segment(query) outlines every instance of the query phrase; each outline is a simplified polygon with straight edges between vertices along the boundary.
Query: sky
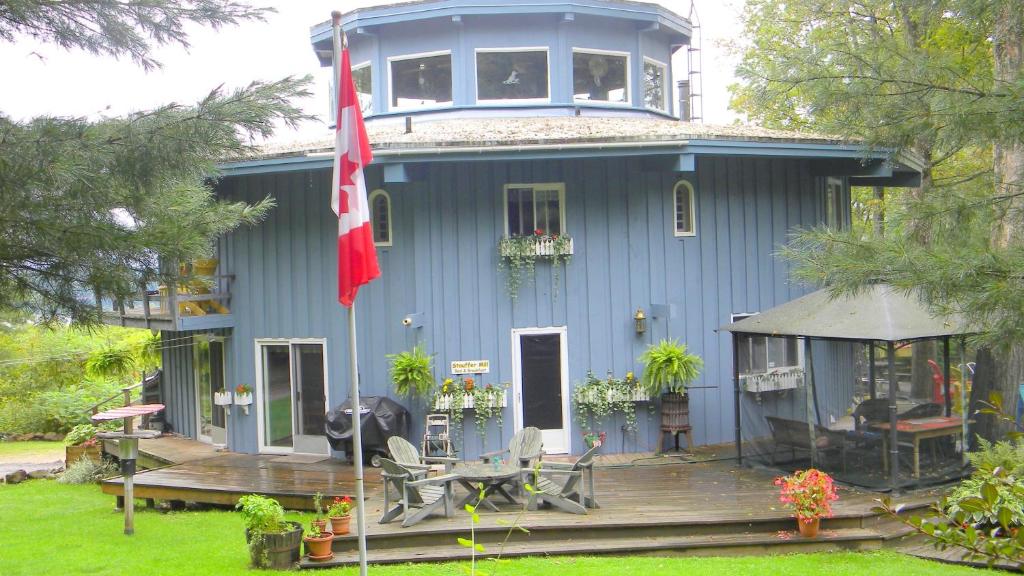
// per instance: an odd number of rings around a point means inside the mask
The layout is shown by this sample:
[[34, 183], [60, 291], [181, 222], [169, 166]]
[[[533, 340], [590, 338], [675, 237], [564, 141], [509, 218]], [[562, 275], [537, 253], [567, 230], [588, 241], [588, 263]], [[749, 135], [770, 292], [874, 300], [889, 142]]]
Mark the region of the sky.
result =
[[[220, 85], [228, 89], [245, 85], [254, 80], [274, 80], [290, 75], [315, 75], [314, 95], [300, 104], [307, 112], [325, 118], [329, 109], [328, 85], [329, 71], [320, 67], [309, 42], [310, 26], [329, 20], [331, 11], [382, 4], [382, 0], [254, 0], [252, 4], [277, 8], [264, 22], [249, 22], [215, 31], [198, 27], [190, 28], [190, 49], [168, 45], [153, 52], [164, 67], [148, 73], [129, 60], [116, 60], [21, 39], [14, 43], [0, 43], [0, 61], [5, 81], [0, 84], [0, 111], [13, 118], [24, 119], [39, 115], [100, 117], [119, 115], [154, 108], [171, 102], [193, 103]], [[743, 0], [695, 0], [702, 31], [702, 73], [705, 123], [730, 123], [737, 117], [727, 109], [728, 91], [735, 63], [721, 45], [738, 27], [738, 15]], [[326, 124], [308, 123], [296, 132], [281, 129], [273, 140], [284, 141], [304, 139], [328, 134]], [[659, 3], [684, 16], [689, 13], [690, 0], [663, 0]], [[685, 50], [680, 50], [672, 61], [677, 79], [686, 72]]]

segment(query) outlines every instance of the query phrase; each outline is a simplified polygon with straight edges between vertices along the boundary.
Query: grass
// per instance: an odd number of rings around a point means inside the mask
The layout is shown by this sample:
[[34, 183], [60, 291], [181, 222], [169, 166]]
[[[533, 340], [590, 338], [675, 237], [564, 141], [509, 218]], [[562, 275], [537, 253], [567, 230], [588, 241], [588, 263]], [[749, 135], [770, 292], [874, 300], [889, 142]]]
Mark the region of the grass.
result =
[[63, 442], [46, 441], [21, 441], [17, 442], [0, 442], [0, 462], [6, 461], [11, 462], [17, 461], [19, 457], [54, 454], [54, 459], [63, 459], [64, 450], [64, 446]]
[[[240, 515], [225, 511], [159, 513], [148, 509], [137, 512], [135, 536], [122, 536], [123, 518], [112, 510], [113, 497], [101, 494], [96, 486], [64, 486], [51, 481], [34, 481], [0, 488], [0, 574], [8, 576], [84, 574], [120, 576], [124, 574], [215, 574], [223, 576], [261, 574], [250, 570]], [[888, 552], [876, 553], [841, 553], [760, 557], [715, 558], [585, 557], [527, 558], [500, 565], [485, 564], [504, 575], [547, 576], [551, 574], [607, 576], [629, 573], [652, 575], [693, 573], [721, 576], [764, 574], [801, 576], [826, 573], [830, 576], [862, 576], [872, 574], [979, 576], [978, 570], [929, 562]], [[467, 564], [391, 565], [371, 570], [379, 576], [408, 576], [460, 575], [466, 572]], [[357, 574], [357, 570], [350, 568], [321, 572], [317, 574]], [[308, 522], [310, 514], [289, 514], [290, 519]], [[41, 541], [45, 537], [54, 539], [53, 544]]]

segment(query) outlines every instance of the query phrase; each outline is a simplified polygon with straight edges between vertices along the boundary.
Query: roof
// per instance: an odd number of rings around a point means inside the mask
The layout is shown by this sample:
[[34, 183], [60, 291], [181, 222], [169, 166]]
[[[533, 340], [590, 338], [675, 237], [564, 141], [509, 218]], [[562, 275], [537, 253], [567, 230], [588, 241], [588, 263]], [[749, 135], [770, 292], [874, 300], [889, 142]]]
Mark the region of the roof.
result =
[[[413, 119], [411, 132], [406, 133], [404, 124], [379, 118], [367, 123], [367, 131], [374, 153], [374, 165], [426, 162], [446, 162], [650, 156], [676, 157], [676, 171], [694, 171], [696, 155], [820, 159], [860, 165], [868, 161], [886, 171], [878, 185], [901, 186], [909, 185], [893, 180], [919, 171], [913, 158], [902, 156], [894, 159], [892, 150], [870, 147], [860, 142], [845, 142], [835, 137], [812, 133], [768, 129], [750, 125], [716, 125], [693, 123], [658, 117], [533, 116], [529, 117], [496, 117]], [[331, 168], [334, 142], [332, 138], [271, 144], [251, 150], [248, 155], [225, 160], [220, 167], [223, 175], [236, 175]]]
[[721, 330], [737, 333], [758, 334], [773, 336], [798, 336], [827, 339], [894, 342], [944, 337], [966, 333], [961, 320], [954, 317], [936, 317], [916, 295], [897, 290], [885, 284], [872, 284], [852, 296], [833, 297], [827, 289], [820, 290], [742, 320], [722, 326]]
[[[815, 133], [774, 130], [750, 125], [712, 125], [657, 118], [575, 116], [539, 117], [414, 120], [412, 132], [406, 134], [404, 124], [367, 122], [367, 133], [374, 150], [426, 148], [487, 147], [506, 145], [526, 146], [533, 145], [603, 143], [654, 143], [685, 144], [693, 140], [705, 140], [843, 145], [838, 138]], [[269, 158], [333, 150], [333, 136], [317, 140], [269, 144], [254, 151], [248, 158]]]
[[[472, 15], [508, 16], [518, 14], [576, 14], [625, 18], [647, 23], [660, 29], [678, 35], [680, 43], [687, 43], [691, 33], [691, 23], [687, 18], [659, 4], [629, 0], [532, 0], [528, 2], [509, 2], [505, 0], [414, 0], [402, 2], [382, 2], [378, 5], [353, 9], [342, 14], [341, 25], [345, 31], [358, 31], [361, 27], [371, 28], [375, 26], [433, 18], [448, 18]], [[315, 48], [327, 48], [331, 38], [331, 21], [327, 20], [311, 27], [311, 40]]]

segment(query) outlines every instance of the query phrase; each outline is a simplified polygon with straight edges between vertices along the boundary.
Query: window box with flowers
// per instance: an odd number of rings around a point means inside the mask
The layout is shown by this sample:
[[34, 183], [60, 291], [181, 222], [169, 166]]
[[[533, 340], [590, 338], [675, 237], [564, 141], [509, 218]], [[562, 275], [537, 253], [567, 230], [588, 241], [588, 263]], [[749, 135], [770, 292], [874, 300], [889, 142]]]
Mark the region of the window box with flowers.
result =
[[244, 413], [248, 416], [249, 410], [249, 406], [253, 403], [252, 388], [246, 384], [239, 384], [235, 387], [234, 394], [234, 404], [241, 407]]
[[433, 405], [435, 410], [446, 412], [452, 425], [457, 429], [463, 420], [463, 410], [474, 410], [477, 432], [483, 439], [486, 434], [488, 420], [494, 419], [499, 427], [503, 424], [503, 410], [508, 406], [508, 385], [477, 385], [475, 379], [470, 377], [455, 379], [450, 377], [445, 379], [434, 398]]
[[637, 427], [637, 403], [649, 401], [649, 396], [631, 371], [623, 379], [616, 379], [609, 373], [605, 379], [599, 379], [592, 372], [588, 372], [586, 382], [574, 388], [572, 396], [573, 412], [581, 431], [591, 430], [593, 425], [599, 425], [606, 417], [621, 414], [625, 417], [626, 431], [635, 431]]
[[524, 281], [534, 276], [536, 261], [541, 260], [549, 261], [552, 265], [554, 284], [557, 290], [560, 268], [569, 262], [573, 253], [573, 239], [565, 234], [550, 234], [539, 228], [531, 235], [516, 235], [503, 238], [499, 241], [499, 267], [506, 270], [506, 288], [510, 296], [515, 299]]

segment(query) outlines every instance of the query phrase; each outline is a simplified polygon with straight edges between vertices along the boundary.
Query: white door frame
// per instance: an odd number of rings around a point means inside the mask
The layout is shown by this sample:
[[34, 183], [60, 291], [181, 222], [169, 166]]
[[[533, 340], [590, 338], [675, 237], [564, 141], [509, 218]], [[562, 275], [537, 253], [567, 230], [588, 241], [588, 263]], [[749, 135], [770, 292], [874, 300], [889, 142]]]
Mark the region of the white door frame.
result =
[[[220, 342], [223, 348], [222, 361], [223, 379], [225, 390], [229, 390], [227, 379], [227, 355], [226, 337], [212, 334], [196, 334], [192, 336], [192, 358], [193, 388], [195, 399], [195, 422], [196, 438], [201, 442], [217, 446], [223, 446], [227, 444], [214, 444], [213, 437], [202, 435], [201, 410], [201, 400], [199, 392], [199, 382], [196, 361], [196, 347], [195, 345], [197, 341], [215, 342]], [[227, 436], [227, 409], [214, 404], [212, 410], [220, 409], [225, 410], [225, 440]], [[214, 369], [211, 363], [211, 372]]]
[[571, 443], [570, 439], [571, 429], [570, 399], [568, 369], [567, 326], [520, 328], [511, 330], [512, 342], [513, 403], [514, 431], [523, 429], [522, 397], [521, 336], [526, 335], [550, 335], [555, 334], [560, 337], [560, 370], [563, 430], [561, 434], [554, 438], [550, 434], [545, 434], [544, 452], [553, 454], [566, 453], [571, 453]]
[[[325, 414], [330, 404], [330, 392], [328, 368], [328, 351], [326, 338], [258, 338], [254, 340], [255, 362], [255, 381], [253, 401], [256, 406], [258, 445], [258, 452], [270, 454], [295, 454], [294, 447], [265, 446], [263, 387], [263, 361], [262, 347], [266, 345], [289, 345], [289, 369], [290, 379], [294, 374], [294, 369], [291, 346], [295, 344], [321, 344], [323, 352], [325, 397]], [[293, 438], [296, 433], [296, 423], [294, 410], [295, 390], [296, 383], [292, 379], [291, 383], [292, 403], [293, 401], [292, 423]]]

